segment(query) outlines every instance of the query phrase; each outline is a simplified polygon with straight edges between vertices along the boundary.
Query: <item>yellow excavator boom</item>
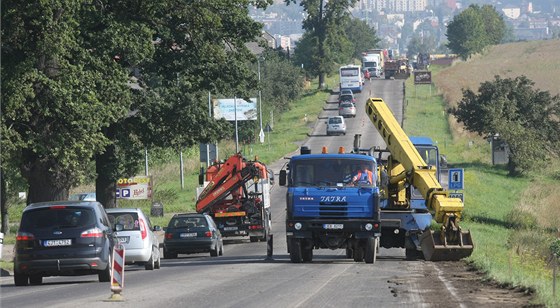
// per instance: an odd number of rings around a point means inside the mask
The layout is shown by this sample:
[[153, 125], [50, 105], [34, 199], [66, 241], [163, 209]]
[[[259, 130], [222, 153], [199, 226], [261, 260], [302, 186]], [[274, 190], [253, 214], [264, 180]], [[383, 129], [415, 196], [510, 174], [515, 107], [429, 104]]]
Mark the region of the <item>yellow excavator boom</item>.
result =
[[442, 224], [442, 230], [438, 232], [426, 231], [421, 237], [422, 252], [427, 260], [456, 260], [470, 255], [474, 247], [469, 232], [462, 231], [458, 225], [464, 208], [462, 200], [457, 198], [450, 198], [448, 191], [441, 186], [437, 178], [435, 169], [427, 165], [412, 142], [401, 127], [390, 109], [381, 98], [370, 98], [366, 104], [366, 113], [384, 140], [391, 155], [395, 159], [403, 166], [406, 173], [405, 180], [419, 190], [426, 202], [427, 207], [434, 212], [435, 221]]

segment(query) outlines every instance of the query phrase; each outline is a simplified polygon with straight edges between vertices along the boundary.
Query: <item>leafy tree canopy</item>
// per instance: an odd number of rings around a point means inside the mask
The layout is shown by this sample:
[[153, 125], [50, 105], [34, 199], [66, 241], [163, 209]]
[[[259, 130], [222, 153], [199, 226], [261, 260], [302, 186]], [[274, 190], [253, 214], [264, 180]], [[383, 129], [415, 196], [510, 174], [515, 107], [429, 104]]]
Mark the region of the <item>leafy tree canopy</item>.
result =
[[361, 58], [363, 52], [368, 49], [375, 48], [379, 47], [380, 39], [377, 37], [375, 28], [369, 26], [365, 21], [357, 19], [351, 19], [347, 24], [345, 31], [346, 36], [353, 46], [353, 51], [352, 56], [356, 58]]
[[534, 82], [523, 76], [512, 79], [503, 79], [496, 75], [494, 81], [483, 82], [479, 87], [478, 94], [468, 89], [463, 91], [463, 97], [458, 106], [451, 111], [458, 121], [463, 123], [468, 130], [477, 133], [482, 136], [493, 136], [497, 135], [509, 145], [510, 151], [510, 162], [508, 167], [511, 175], [525, 172], [543, 165], [549, 155], [560, 155], [560, 149], [560, 96], [551, 96], [548, 91], [533, 90]]
[[462, 12], [454, 17], [448, 26], [447, 31], [448, 42], [447, 47], [462, 58], [467, 59], [474, 54], [482, 52], [485, 47], [502, 42], [506, 33], [506, 26], [502, 16], [497, 12], [493, 6], [487, 5], [480, 6], [473, 4]]

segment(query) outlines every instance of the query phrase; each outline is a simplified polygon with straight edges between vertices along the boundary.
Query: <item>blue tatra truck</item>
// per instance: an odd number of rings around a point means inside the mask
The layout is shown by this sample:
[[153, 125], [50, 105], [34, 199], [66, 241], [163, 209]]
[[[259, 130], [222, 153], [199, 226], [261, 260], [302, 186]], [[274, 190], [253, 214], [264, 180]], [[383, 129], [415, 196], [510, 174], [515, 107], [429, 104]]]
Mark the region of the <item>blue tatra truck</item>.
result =
[[[321, 152], [313, 155], [308, 147], [302, 147], [299, 155], [293, 156], [280, 172], [279, 181], [280, 185], [287, 186], [286, 236], [288, 251], [292, 263], [312, 262], [314, 249], [345, 249], [346, 257], [352, 258], [357, 262], [374, 263], [376, 259], [381, 231], [379, 212], [379, 190], [376, 184], [377, 167], [375, 158], [369, 153], [345, 153], [343, 147], [336, 153], [329, 153], [325, 147]], [[365, 166], [374, 173], [374, 181], [353, 181], [353, 173]]]

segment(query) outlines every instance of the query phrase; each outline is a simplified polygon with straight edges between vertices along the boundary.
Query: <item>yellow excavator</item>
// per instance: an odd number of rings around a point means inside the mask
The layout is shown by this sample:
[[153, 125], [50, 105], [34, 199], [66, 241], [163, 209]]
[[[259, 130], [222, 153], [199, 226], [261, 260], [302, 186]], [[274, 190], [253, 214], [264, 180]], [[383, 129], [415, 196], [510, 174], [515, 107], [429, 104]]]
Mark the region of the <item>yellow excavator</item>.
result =
[[[474, 247], [470, 232], [462, 230], [459, 224], [464, 207], [462, 200], [458, 198], [450, 198], [447, 190], [442, 187], [439, 181], [440, 165], [440, 157], [438, 149], [428, 137], [408, 137], [382, 98], [369, 98], [366, 104], [366, 113], [386, 143], [387, 149], [379, 152], [378, 164], [380, 165], [378, 172], [383, 200], [381, 207], [381, 246], [386, 248], [405, 247], [407, 259], [423, 258], [429, 261], [453, 261], [470, 256]], [[436, 231], [430, 229], [432, 218], [442, 227]], [[382, 152], [389, 154], [383, 158]]]

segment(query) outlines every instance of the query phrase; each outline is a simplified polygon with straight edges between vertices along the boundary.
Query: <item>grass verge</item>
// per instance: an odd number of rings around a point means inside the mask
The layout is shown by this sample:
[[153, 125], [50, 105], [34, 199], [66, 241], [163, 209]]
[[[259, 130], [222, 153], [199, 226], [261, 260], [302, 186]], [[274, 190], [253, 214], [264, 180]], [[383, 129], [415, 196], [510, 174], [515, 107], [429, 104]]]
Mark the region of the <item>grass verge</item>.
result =
[[[492, 166], [490, 146], [482, 137], [474, 137], [467, 133], [454, 133], [449, 128], [449, 116], [446, 112], [447, 106], [442, 96], [435, 89], [425, 85], [415, 86], [411, 78], [407, 82], [405, 121], [404, 128], [409, 135], [428, 135], [438, 142], [442, 154], [446, 154], [450, 167], [465, 168], [465, 206], [462, 227], [471, 231], [475, 247], [473, 254], [466, 260], [486, 274], [487, 278], [497, 281], [505, 286], [524, 287], [536, 291], [538, 301], [548, 306], [560, 306], [560, 299], [554, 299], [552, 293], [553, 280], [550, 259], [547, 255], [547, 244], [554, 238], [554, 234], [547, 231], [543, 224], [534, 223], [527, 213], [518, 214], [518, 209], [526, 203], [527, 195], [534, 196], [528, 192], [536, 177], [512, 178], [507, 176], [507, 171], [501, 166]], [[443, 68], [433, 66], [431, 74], [438, 74]], [[540, 174], [541, 179], [550, 180], [546, 175]], [[516, 224], [516, 219], [521, 219], [520, 224]]]

